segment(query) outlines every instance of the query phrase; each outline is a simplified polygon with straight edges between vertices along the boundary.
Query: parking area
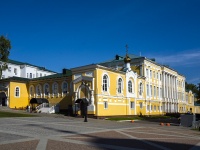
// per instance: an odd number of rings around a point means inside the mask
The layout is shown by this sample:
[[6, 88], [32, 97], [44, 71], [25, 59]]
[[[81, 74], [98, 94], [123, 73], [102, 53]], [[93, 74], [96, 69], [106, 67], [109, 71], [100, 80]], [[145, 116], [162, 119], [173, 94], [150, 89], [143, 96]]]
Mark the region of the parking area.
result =
[[200, 149], [200, 132], [192, 130], [189, 128], [178, 126], [162, 126], [158, 123], [143, 121], [136, 121], [132, 124], [130, 121], [124, 122], [119, 122], [103, 120], [94, 119], [88, 118], [88, 122], [84, 122], [84, 118], [79, 118], [63, 116], [59, 115], [41, 115], [40, 117], [4, 118], [0, 118], [0, 150], [7, 150], [16, 149], [20, 150], [24, 149], [35, 150], [56, 150], [65, 149], [72, 150], [76, 149], [93, 150], [107, 149], [126, 150], [147, 149], [151, 150], [160, 149], [168, 150], [166, 149], [179, 149], [184, 150], [193, 149]]

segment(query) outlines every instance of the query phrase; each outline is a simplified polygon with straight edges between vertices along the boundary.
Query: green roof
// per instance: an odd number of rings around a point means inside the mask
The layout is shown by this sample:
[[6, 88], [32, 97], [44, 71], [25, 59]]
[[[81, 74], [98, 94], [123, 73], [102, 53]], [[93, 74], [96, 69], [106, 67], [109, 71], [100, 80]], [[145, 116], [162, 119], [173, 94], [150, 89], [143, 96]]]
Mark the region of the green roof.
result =
[[49, 70], [44, 67], [37, 66], [29, 63], [23, 62], [21, 62], [14, 60], [9, 59], [7, 63], [9, 63], [19, 65], [27, 65], [31, 66], [36, 67], [41, 70], [51, 72], [57, 73], [54, 71]]
[[72, 75], [72, 74], [71, 70], [68, 70], [67, 72], [63, 74], [64, 73], [58, 73], [51, 75], [40, 77], [31, 79], [33, 80], [31, 81], [40, 80], [49, 79], [56, 78], [67, 77]]
[[[101, 65], [109, 63], [114, 63], [124, 61], [124, 58], [127, 56], [122, 56], [116, 55], [114, 59], [108, 60], [104, 62], [99, 63], [97, 63]], [[128, 55], [131, 59], [142, 58], [143, 58], [143, 57], [131, 54], [128, 54]], [[116, 58], [117, 58], [117, 59], [116, 60]]]
[[0, 81], [27, 81], [32, 80], [28, 78], [16, 77], [14, 76], [9, 78], [0, 79]]

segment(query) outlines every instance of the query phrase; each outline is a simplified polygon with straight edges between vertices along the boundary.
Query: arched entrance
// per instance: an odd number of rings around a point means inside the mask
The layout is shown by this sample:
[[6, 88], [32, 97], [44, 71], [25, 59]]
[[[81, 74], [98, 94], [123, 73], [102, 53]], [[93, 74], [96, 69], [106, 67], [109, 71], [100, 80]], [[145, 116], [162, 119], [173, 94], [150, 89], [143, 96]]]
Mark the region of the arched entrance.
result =
[[0, 95], [0, 105], [3, 106], [7, 106], [7, 97], [5, 93], [6, 92], [1, 92]]

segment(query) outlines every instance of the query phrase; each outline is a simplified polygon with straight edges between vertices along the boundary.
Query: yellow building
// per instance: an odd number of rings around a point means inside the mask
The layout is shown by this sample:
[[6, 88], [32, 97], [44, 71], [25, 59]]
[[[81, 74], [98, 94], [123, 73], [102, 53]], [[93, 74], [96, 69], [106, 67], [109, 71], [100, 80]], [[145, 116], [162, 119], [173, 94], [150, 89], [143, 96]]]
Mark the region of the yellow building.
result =
[[44, 107], [45, 105], [41, 103], [47, 102], [48, 106], [46, 112], [52, 113], [55, 107], [59, 107], [60, 111], [68, 109], [69, 113], [80, 114], [81, 105], [76, 100], [86, 99], [88, 102], [88, 114], [98, 117], [104, 116], [147, 115], [161, 115], [167, 113], [185, 113], [189, 111], [195, 113], [200, 113], [199, 106], [194, 106], [194, 96], [191, 91], [185, 93], [185, 77], [169, 67], [161, 65], [155, 62], [155, 59], [148, 59], [145, 57], [140, 57], [133, 55], [123, 57], [116, 55], [115, 59], [106, 62], [78, 67], [70, 69], [71, 70], [63, 69], [62, 73], [31, 79], [27, 79], [14, 77], [6, 79], [0, 80], [0, 91], [1, 89], [0, 97], [1, 103], [11, 108], [24, 108], [29, 105], [41, 111], [45, 111]]

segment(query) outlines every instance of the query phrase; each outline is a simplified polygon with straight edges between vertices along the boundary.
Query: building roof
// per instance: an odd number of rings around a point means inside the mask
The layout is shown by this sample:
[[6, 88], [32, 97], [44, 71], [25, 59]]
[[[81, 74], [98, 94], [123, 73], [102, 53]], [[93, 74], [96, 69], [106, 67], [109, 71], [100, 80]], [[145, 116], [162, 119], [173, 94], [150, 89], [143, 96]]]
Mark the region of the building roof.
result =
[[1, 79], [0, 81], [4, 82], [5, 81], [21, 81], [26, 82], [32, 79], [27, 78], [17, 77], [13, 76], [13, 77]]
[[7, 64], [8, 63], [19, 65], [26, 65], [36, 67], [40, 70], [51, 72], [56, 73], [55, 71], [49, 70], [44, 67], [37, 66], [29, 63], [17, 61], [15, 60], [8, 59], [8, 60]]
[[[170, 67], [167, 65], [162, 65], [155, 61], [155, 58], [147, 58], [142, 56], [138, 56], [133, 54], [128, 54], [128, 55], [131, 60], [138, 59], [144, 59], [150, 61], [150, 62], [162, 67], [164, 67], [174, 71], [178, 73], [179, 75], [184, 77], [185, 76], [179, 73], [174, 69]], [[113, 59], [103, 62], [97, 64], [108, 66], [111, 65], [111, 66], [116, 63], [119, 62], [123, 62], [125, 57], [127, 56], [122, 56], [116, 55], [115, 59]]]
[[64, 73], [58, 73], [51, 75], [40, 77], [31, 79], [31, 81], [41, 80], [48, 79], [56, 78], [67, 77], [71, 76], [72, 74], [71, 70], [68, 70]]

